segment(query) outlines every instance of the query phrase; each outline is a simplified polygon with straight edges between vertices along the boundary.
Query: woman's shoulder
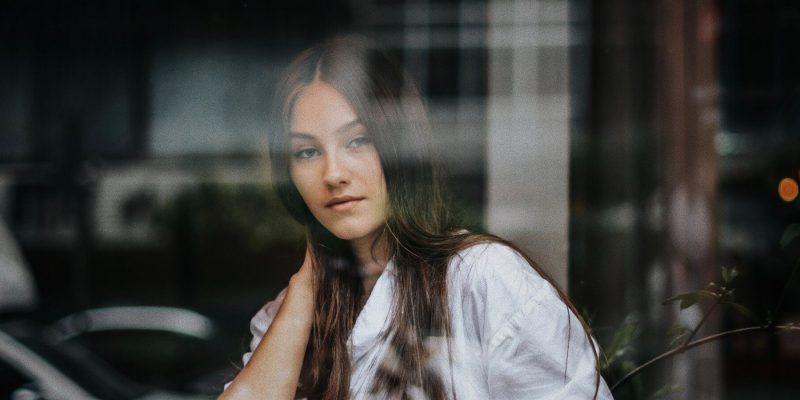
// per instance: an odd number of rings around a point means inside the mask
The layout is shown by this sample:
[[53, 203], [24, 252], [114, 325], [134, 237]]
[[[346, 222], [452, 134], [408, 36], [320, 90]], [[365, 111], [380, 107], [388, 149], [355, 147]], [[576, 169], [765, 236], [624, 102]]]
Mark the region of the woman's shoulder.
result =
[[466, 261], [473, 262], [490, 260], [494, 258], [499, 258], [508, 261], [516, 261], [517, 258], [527, 264], [525, 258], [516, 250], [507, 244], [490, 238], [482, 239], [474, 239], [474, 242], [465, 246], [455, 254], [454, 259], [461, 261]]
[[456, 277], [476, 283], [483, 281], [499, 281], [503, 283], [511, 283], [524, 282], [528, 284], [542, 284], [547, 282], [531, 264], [525, 256], [507, 244], [499, 241], [487, 240], [469, 245], [459, 251], [451, 258], [448, 272]]
[[448, 272], [452, 294], [462, 303], [478, 304], [500, 314], [511, 313], [530, 307], [561, 308], [564, 304], [553, 285], [534, 268], [525, 256], [515, 249], [502, 242], [489, 240], [470, 245], [461, 250], [451, 258]]
[[[592, 346], [581, 326], [581, 322], [571, 311], [554, 286], [537, 271], [523, 254], [501, 241], [489, 241], [471, 245], [458, 252], [451, 261], [452, 283], [450, 296], [453, 314], [453, 324], [467, 340], [474, 338], [482, 346], [483, 364], [493, 391], [499, 398], [592, 398], [596, 388], [596, 360]], [[605, 384], [601, 379], [598, 398], [612, 398]]]

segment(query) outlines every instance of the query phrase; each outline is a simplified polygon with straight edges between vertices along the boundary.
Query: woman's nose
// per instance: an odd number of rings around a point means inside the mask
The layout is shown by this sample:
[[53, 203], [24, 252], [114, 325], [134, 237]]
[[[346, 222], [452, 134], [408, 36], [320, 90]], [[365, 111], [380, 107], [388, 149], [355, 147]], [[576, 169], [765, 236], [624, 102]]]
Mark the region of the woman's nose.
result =
[[325, 184], [332, 187], [348, 184], [351, 178], [350, 172], [346, 165], [346, 163], [335, 154], [330, 154], [326, 160], [324, 179]]

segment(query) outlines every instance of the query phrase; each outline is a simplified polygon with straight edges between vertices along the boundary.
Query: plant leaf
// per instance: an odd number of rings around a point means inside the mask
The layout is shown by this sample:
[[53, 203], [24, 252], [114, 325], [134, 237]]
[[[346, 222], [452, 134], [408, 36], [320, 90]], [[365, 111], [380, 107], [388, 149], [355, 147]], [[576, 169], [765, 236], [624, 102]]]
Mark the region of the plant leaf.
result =
[[758, 323], [758, 319], [754, 313], [743, 305], [736, 303], [732, 301], [725, 301], [724, 304], [730, 306], [737, 312], [749, 319], [753, 322]]
[[630, 316], [623, 321], [623, 323], [614, 333], [611, 343], [604, 349], [605, 359], [601, 369], [604, 370], [608, 368], [616, 361], [623, 358], [634, 351], [632, 343], [638, 332], [638, 322], [634, 317]]
[[634, 362], [630, 360], [625, 360], [621, 365], [621, 370], [625, 373], [627, 373], [635, 369], [637, 366]]
[[721, 274], [723, 286], [729, 286], [733, 281], [739, 274], [738, 270], [734, 267], [722, 267]]
[[682, 310], [692, 306], [698, 302], [703, 299], [714, 299], [720, 295], [713, 292], [706, 290], [699, 290], [696, 291], [680, 294], [667, 299], [661, 304], [665, 305], [676, 301], [680, 301], [680, 307]]
[[668, 385], [661, 388], [650, 396], [650, 400], [656, 400], [670, 398], [672, 398], [667, 396], [674, 394], [679, 393], [686, 391], [684, 386], [676, 384]]
[[686, 326], [682, 325], [673, 325], [668, 331], [668, 335], [671, 339], [669, 344], [674, 345], [679, 342], [680, 342], [684, 339], [689, 335], [690, 331]]

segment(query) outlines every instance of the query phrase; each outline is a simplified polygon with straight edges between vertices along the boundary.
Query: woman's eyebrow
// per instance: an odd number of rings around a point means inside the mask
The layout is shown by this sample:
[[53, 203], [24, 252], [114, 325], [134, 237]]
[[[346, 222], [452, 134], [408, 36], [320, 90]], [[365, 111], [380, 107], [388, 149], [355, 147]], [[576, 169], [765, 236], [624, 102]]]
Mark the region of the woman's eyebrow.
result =
[[[333, 133], [337, 135], [348, 132], [353, 128], [361, 124], [360, 119], [356, 119], [346, 123], [337, 128]], [[316, 136], [308, 133], [292, 131], [289, 132], [290, 138], [295, 139], [302, 139], [315, 140]]]
[[307, 133], [297, 132], [290, 132], [290, 139], [298, 139], [315, 140], [316, 138], [315, 136]]

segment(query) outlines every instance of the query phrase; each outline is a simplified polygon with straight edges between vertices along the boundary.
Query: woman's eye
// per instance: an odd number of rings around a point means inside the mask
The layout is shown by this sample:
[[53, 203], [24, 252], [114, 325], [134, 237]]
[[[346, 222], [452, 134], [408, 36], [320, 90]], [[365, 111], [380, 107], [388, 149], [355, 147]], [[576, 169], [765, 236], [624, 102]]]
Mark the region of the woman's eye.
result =
[[360, 147], [362, 147], [371, 143], [371, 139], [365, 136], [361, 136], [352, 140], [349, 145], [349, 147], [355, 148]]
[[295, 159], [307, 159], [313, 157], [319, 153], [316, 149], [312, 148], [306, 148], [295, 152], [293, 155]]

